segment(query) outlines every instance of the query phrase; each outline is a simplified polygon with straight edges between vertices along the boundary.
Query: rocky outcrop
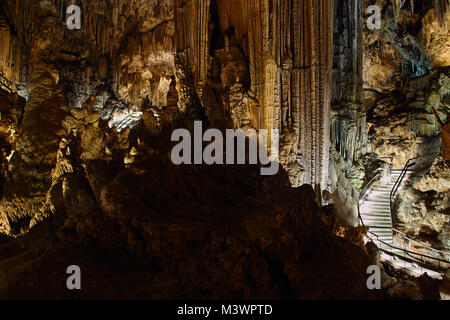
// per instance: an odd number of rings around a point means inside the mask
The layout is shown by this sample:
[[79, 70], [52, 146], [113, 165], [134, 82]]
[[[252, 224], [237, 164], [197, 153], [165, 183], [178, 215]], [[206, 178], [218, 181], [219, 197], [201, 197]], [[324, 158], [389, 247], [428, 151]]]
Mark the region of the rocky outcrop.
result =
[[439, 139], [441, 129], [433, 115], [433, 108], [440, 109], [439, 113], [445, 115], [448, 109], [447, 94], [448, 71], [444, 69], [440, 71], [433, 71], [421, 78], [408, 81], [402, 90], [394, 95], [382, 95], [374, 107], [369, 112], [370, 122], [369, 139], [372, 151], [380, 155], [382, 159], [393, 164], [394, 168], [402, 168], [406, 163], [408, 159], [421, 155], [439, 153], [440, 146]]
[[448, 252], [450, 248], [450, 231], [449, 227], [450, 217], [449, 213], [450, 207], [449, 197], [450, 195], [449, 172], [448, 164], [441, 156], [435, 159], [430, 168], [416, 173], [411, 182], [407, 182], [404, 188], [398, 196], [396, 203], [396, 215], [398, 228], [410, 237], [424, 242], [435, 248]]
[[[40, 247], [40, 261], [48, 261], [59, 251], [56, 264], [40, 266], [41, 279], [67, 260], [74, 248], [85, 248], [99, 256], [114, 257], [142, 269], [141, 273], [146, 279], [146, 288], [129, 286], [127, 290], [99, 290], [101, 282], [86, 282], [85, 295], [94, 298], [108, 297], [125, 298], [138, 289], [141, 298], [248, 298], [369, 298], [373, 296], [365, 286], [366, 268], [371, 262], [361, 249], [344, 240], [335, 238], [319, 217], [320, 208], [315, 204], [313, 188], [305, 186], [295, 190], [290, 187], [286, 173], [269, 178], [260, 177], [258, 167], [180, 167], [170, 164], [168, 159], [153, 156], [127, 170], [101, 161], [87, 162], [83, 169], [73, 162], [77, 157], [77, 145], [61, 146], [56, 177], [62, 177], [61, 189], [67, 219], [50, 246]], [[37, 280], [33, 287], [11, 289], [16, 277], [20, 277], [25, 269], [13, 275], [4, 270], [0, 292], [2, 298], [26, 296], [33, 297], [44, 293], [44, 297], [59, 298], [64, 294], [58, 285], [59, 277], [45, 282]], [[2, 267], [7, 267], [18, 259], [11, 255]], [[29, 255], [26, 264], [32, 266], [38, 262]], [[86, 262], [82, 267], [91, 268], [93, 262]], [[95, 264], [109, 261], [97, 258]], [[61, 247], [68, 248], [66, 253], [61, 253]], [[131, 275], [127, 273], [124, 278], [132, 279]]]

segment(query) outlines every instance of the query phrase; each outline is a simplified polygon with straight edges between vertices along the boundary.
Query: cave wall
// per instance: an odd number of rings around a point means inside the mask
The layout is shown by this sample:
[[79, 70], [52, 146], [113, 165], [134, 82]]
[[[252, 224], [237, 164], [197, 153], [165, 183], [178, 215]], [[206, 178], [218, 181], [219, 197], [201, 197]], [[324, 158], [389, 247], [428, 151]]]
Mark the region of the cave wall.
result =
[[362, 9], [361, 1], [335, 0], [334, 7], [333, 56], [331, 113], [330, 130], [331, 146], [330, 144], [329, 189], [332, 193], [331, 200], [336, 203], [341, 219], [351, 225], [357, 225], [357, 209], [360, 189], [364, 173], [361, 166], [358, 162], [367, 151], [366, 113], [362, 101], [362, 69], [363, 47], [362, 34], [363, 30]]
[[[328, 1], [271, 1], [267, 0], [249, 1], [205, 1], [193, 0], [189, 1], [176, 1], [175, 27], [177, 36], [177, 56], [184, 69], [192, 73], [192, 84], [203, 107], [207, 110], [218, 104], [222, 106], [220, 111], [224, 114], [218, 118], [231, 119], [235, 128], [276, 129], [281, 130], [282, 138], [281, 153], [287, 155], [281, 160], [290, 174], [293, 185], [306, 183], [326, 187], [328, 172], [329, 126], [329, 113], [331, 90], [330, 74], [332, 63], [331, 55], [332, 49], [333, 4]], [[205, 94], [213, 90], [215, 97]], [[236, 98], [244, 103], [236, 103]], [[284, 147], [290, 151], [283, 152]]]
[[[122, 263], [130, 273], [138, 268], [146, 281], [127, 274], [124, 286], [109, 285], [111, 279], [88, 282], [85, 293], [90, 297], [118, 297], [143, 296], [155, 299], [180, 298], [254, 298], [373, 298], [378, 294], [366, 290], [366, 269], [372, 262], [364, 250], [347, 240], [338, 238], [321, 219], [323, 211], [311, 186], [291, 187], [306, 183], [323, 188], [327, 187], [329, 140], [329, 114], [331, 90], [333, 5], [328, 1], [139, 1], [87, 1], [82, 3], [83, 29], [76, 31], [68, 30], [64, 23], [64, 9], [71, 1], [9, 1], [5, 9], [13, 24], [25, 24], [19, 35], [31, 33], [32, 38], [19, 37], [24, 46], [20, 54], [25, 56], [27, 100], [0, 99], [2, 122], [7, 130], [0, 133], [2, 138], [17, 129], [14, 141], [7, 141], [16, 150], [10, 159], [2, 158], [2, 198], [0, 202], [0, 231], [13, 239], [29, 235], [34, 239], [22, 246], [32, 253], [24, 258], [27, 263], [16, 263], [22, 256], [11, 253], [0, 267], [0, 297], [68, 297], [64, 286], [59, 285], [59, 270], [80, 251], [94, 262], [100, 273], [106, 269], [113, 279], [124, 279], [124, 273], [97, 264]], [[286, 170], [270, 177], [261, 177], [259, 166], [176, 166], [170, 162], [170, 135], [173, 129], [199, 119], [218, 128], [281, 129], [281, 160]], [[30, 269], [34, 280], [31, 294], [25, 285], [12, 288]], [[30, 19], [22, 22], [19, 17], [28, 15]], [[23, 110], [21, 125], [17, 118]]]
[[405, 233], [412, 238], [427, 243], [435, 248], [448, 250], [449, 218], [449, 210], [448, 165], [443, 157], [445, 148], [445, 135], [433, 113], [434, 108], [437, 116], [444, 124], [448, 117], [449, 105], [449, 42], [448, 26], [450, 14], [448, 1], [364, 1], [364, 6], [377, 3], [382, 10], [383, 18], [380, 30], [364, 30], [364, 105], [367, 112], [368, 130], [368, 149], [377, 155], [394, 169], [403, 168], [410, 158], [420, 157], [415, 166], [411, 168], [414, 172], [397, 196], [394, 203], [394, 227]]
[[[7, 0], [0, 6], [0, 70], [26, 100], [13, 93], [0, 92], [1, 193], [0, 210], [0, 233], [13, 237], [23, 237], [34, 225], [50, 227], [51, 241], [41, 241], [37, 256], [49, 259], [48, 250], [81, 247], [148, 269], [147, 294], [154, 298], [179, 297], [228, 297], [339, 298], [371, 295], [366, 291], [366, 264], [372, 263], [365, 254], [360, 229], [355, 232], [359, 249], [346, 240], [338, 239], [322, 220], [325, 210], [317, 204], [333, 201], [342, 221], [356, 226], [357, 202], [363, 184], [390, 165], [400, 168], [413, 153], [439, 149], [441, 131], [430, 107], [445, 121], [449, 107], [448, 42], [448, 1], [268, 0], [113, 0], [80, 2], [82, 13], [82, 30], [69, 30], [65, 24], [65, 10], [72, 0]], [[174, 128], [188, 126], [197, 119], [214, 128], [280, 129], [280, 160], [285, 170], [268, 179], [259, 176], [257, 167], [180, 167], [169, 164], [170, 134]], [[405, 197], [395, 219], [407, 234], [448, 250], [449, 168], [440, 156], [427, 171], [416, 177], [399, 196]], [[383, 10], [382, 30], [365, 29], [365, 9], [376, 2]], [[0, 296], [11, 294], [12, 281], [0, 271]]]
[[[174, 52], [181, 72], [193, 74], [187, 86], [195, 92], [195, 102], [201, 104], [212, 124], [221, 127], [268, 129], [279, 129], [281, 136], [281, 162], [288, 171], [294, 186], [306, 183], [327, 188], [329, 141], [329, 117], [331, 89], [333, 6], [329, 1], [219, 1], [145, 1], [109, 1], [105, 3], [81, 3], [83, 29], [74, 31], [64, 28], [65, 10], [70, 2], [60, 1], [51, 4], [44, 1], [27, 1], [10, 3], [5, 9], [5, 15], [18, 30], [20, 50], [10, 50], [15, 57], [4, 58], [13, 66], [12, 60], [20, 60], [24, 66], [14, 63], [16, 71], [7, 74], [14, 84], [28, 90], [30, 78], [37, 61], [45, 56], [53, 63], [58, 62], [62, 84], [67, 86], [64, 91], [70, 92], [66, 98], [70, 108], [82, 106], [92, 94], [97, 97], [99, 110], [108, 109], [110, 105], [121, 110], [131, 109], [129, 123], [135, 114], [149, 104], [155, 117], [163, 117], [168, 105], [166, 97], [176, 78]], [[57, 32], [49, 42], [48, 36], [49, 24], [56, 27]], [[184, 94], [178, 92], [181, 101]], [[114, 112], [110, 110], [104, 119]], [[6, 36], [3, 41], [9, 42]]]

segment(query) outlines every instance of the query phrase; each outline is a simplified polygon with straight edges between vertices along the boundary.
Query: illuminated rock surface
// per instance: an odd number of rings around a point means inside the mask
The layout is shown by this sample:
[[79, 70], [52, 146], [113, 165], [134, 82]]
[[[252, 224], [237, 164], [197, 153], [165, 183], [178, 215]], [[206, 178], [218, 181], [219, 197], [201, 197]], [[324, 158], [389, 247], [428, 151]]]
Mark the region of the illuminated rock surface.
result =
[[[376, 249], [364, 246], [364, 228], [356, 228], [359, 191], [378, 173], [401, 168], [408, 159], [419, 154], [439, 152], [446, 140], [431, 110], [445, 123], [449, 107], [448, 7], [440, 0], [426, 5], [416, 1], [375, 1], [384, 11], [381, 30], [369, 30], [365, 27], [367, 0], [128, 0], [81, 1], [82, 29], [70, 31], [65, 24], [68, 0], [5, 0], [0, 6], [0, 73], [9, 81], [0, 88], [0, 298], [302, 298], [307, 299], [342, 298], [431, 297], [435, 283], [425, 278], [419, 281], [411, 279], [412, 287], [387, 266], [383, 267], [384, 290], [377, 292], [366, 289], [367, 266], [378, 263]], [[178, 127], [192, 129], [194, 120], [202, 120], [205, 128], [280, 129], [280, 174], [262, 178], [259, 166], [174, 166], [170, 161], [170, 134]], [[448, 249], [448, 163], [438, 156], [399, 193], [396, 217], [401, 229], [442, 249]], [[78, 263], [86, 276], [83, 293], [67, 293], [65, 268]]]

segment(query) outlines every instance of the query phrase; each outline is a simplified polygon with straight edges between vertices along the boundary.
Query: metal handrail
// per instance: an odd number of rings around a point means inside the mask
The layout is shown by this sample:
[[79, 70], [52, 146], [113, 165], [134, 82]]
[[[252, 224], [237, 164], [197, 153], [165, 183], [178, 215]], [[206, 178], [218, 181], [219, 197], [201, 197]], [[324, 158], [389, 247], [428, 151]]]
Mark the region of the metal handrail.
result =
[[[400, 257], [405, 261], [418, 264], [422, 267], [442, 273], [442, 272], [446, 270], [441, 268], [441, 263], [448, 265], [450, 265], [450, 261], [445, 260], [422, 253], [411, 251], [405, 248], [401, 248], [388, 243], [380, 239], [378, 235], [370, 231], [369, 230], [366, 236], [373, 241], [372, 239], [374, 235], [378, 242], [383, 244], [389, 248], [395, 249], [403, 252], [404, 256], [398, 254], [387, 250], [379, 246], [380, 251], [386, 252], [391, 255]], [[409, 159], [407, 162], [395, 184], [390, 194], [390, 205], [391, 221], [393, 221], [393, 200], [409, 169], [417, 163], [413, 161], [422, 157], [434, 154], [428, 154]], [[381, 173], [381, 171], [369, 181], [364, 187], [360, 195], [358, 203], [358, 216], [363, 227], [364, 225], [360, 211], [360, 202], [365, 196], [368, 190], [374, 183]], [[402, 236], [405, 240], [412, 241], [429, 250], [435, 252], [440, 256], [441, 254], [447, 255], [448, 253], [444, 251], [434, 249], [432, 247], [420, 242], [409, 238], [403, 233], [393, 228], [391, 232], [395, 232]], [[438, 262], [438, 266], [434, 265]]]
[[372, 186], [376, 179], [377, 178], [381, 175], [381, 172], [379, 172], [365, 185], [360, 194], [359, 200], [362, 200], [364, 197], [369, 188]]
[[[437, 261], [439, 264], [439, 268], [441, 262], [450, 265], [450, 261], [445, 260], [434, 257], [420, 253], [411, 251], [403, 248], [397, 247], [384, 241], [380, 239], [379, 238], [375, 233], [368, 231], [368, 233], [376, 237], [377, 241], [389, 247], [389, 248], [396, 249], [409, 254], [416, 255], [420, 256], [420, 257], [429, 259]], [[427, 264], [423, 259], [415, 258], [414, 257], [408, 258], [389, 251], [382, 248], [378, 248], [382, 251], [398, 257], [403, 258], [403, 259], [413, 263], [418, 263], [422, 265], [422, 267], [439, 272], [447, 271], [447, 267], [446, 269], [441, 269], [432, 265]], [[368, 238], [373, 241], [373, 239], [368, 235], [367, 236]], [[411, 259], [416, 259], [421, 261], [415, 261]]]
[[392, 190], [391, 189], [390, 198], [390, 205], [391, 215], [393, 218], [393, 199], [395, 196], [399, 188], [402, 183], [408, 169], [413, 166], [416, 165], [416, 162], [412, 163], [411, 162], [420, 158], [433, 155], [437, 155], [440, 153], [431, 153], [423, 155], [422, 155], [409, 159], [403, 169]]
[[[390, 207], [391, 219], [393, 222], [394, 210], [393, 201], [396, 194], [399, 188], [402, 183], [408, 169], [417, 164], [413, 161], [426, 156], [436, 155], [439, 153], [431, 153], [429, 154], [423, 155], [412, 158], [408, 160], [399, 177], [394, 185], [393, 189], [391, 190], [390, 197]], [[435, 249], [428, 245], [419, 241], [408, 238], [406, 234], [392, 227], [393, 234], [395, 232], [401, 235], [403, 239], [414, 242], [427, 249], [437, 253], [439, 255], [443, 254], [446, 255], [450, 254], [450, 253], [443, 251]], [[446, 263], [450, 263], [449, 261], [443, 260], [430, 256], [415, 252], [410, 251], [406, 249], [399, 249], [411, 254], [418, 255]]]
[[393, 228], [392, 231], [399, 234], [403, 237], [402, 238], [406, 239], [411, 242], [417, 243], [419, 245], [430, 250], [437, 252], [444, 255], [450, 255], [450, 252], [437, 249], [434, 248], [424, 243], [413, 239], [409, 237], [403, 232], [397, 229]]
[[399, 188], [402, 183], [408, 169], [413, 166], [416, 165], [416, 162], [412, 163], [411, 162], [420, 158], [433, 155], [437, 155], [440, 153], [430, 153], [428, 154], [422, 155], [409, 159], [403, 169], [399, 177], [393, 187], [390, 193], [390, 206], [391, 220], [394, 221], [393, 218], [394, 210], [393, 205], [393, 201], [396, 194]]
[[408, 160], [406, 164], [402, 170], [400, 175], [394, 185], [393, 188], [390, 193], [390, 206], [391, 218], [393, 222], [393, 199], [399, 188], [403, 180], [406, 175], [406, 173], [410, 167], [414, 166], [417, 163], [411, 163], [412, 161], [417, 159], [421, 157], [420, 156], [418, 157], [412, 158]]
[[360, 221], [362, 226], [365, 227], [363, 220], [360, 213], [360, 209], [359, 200], [358, 203], [358, 217]]
[[360, 194], [358, 201], [358, 217], [360, 221], [362, 226], [365, 227], [363, 220], [360, 213], [360, 204], [361, 200], [365, 197], [365, 195], [368, 190], [373, 184], [375, 182], [376, 178], [380, 176], [381, 172], [379, 172], [365, 185]]

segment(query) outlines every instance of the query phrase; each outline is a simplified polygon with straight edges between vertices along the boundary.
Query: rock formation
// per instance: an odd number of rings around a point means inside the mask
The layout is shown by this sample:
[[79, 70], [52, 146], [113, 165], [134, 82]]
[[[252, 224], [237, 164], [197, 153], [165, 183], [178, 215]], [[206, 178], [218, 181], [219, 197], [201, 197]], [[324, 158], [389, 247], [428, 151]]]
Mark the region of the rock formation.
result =
[[[194, 88], [200, 102], [207, 112], [218, 105], [222, 106], [219, 121], [231, 120], [235, 128], [278, 129], [283, 133], [290, 131], [296, 132], [291, 137], [292, 141], [286, 141], [286, 148], [295, 147], [292, 151], [293, 159], [282, 162], [290, 173], [291, 182], [295, 186], [305, 183], [327, 187], [329, 136], [329, 104], [331, 91], [329, 75], [331, 67], [333, 3], [326, 1], [270, 0], [234, 1], [219, 0], [209, 1], [194, 0], [189, 1], [176, 1], [175, 27], [176, 33], [182, 35], [176, 39], [177, 55], [184, 70], [188, 70], [192, 77], [190, 85]], [[289, 169], [293, 166], [303, 170]]]
[[413, 171], [409, 181], [404, 182], [394, 202], [394, 227], [413, 239], [421, 241], [444, 251], [448, 250], [448, 235], [449, 207], [448, 198], [450, 190], [447, 184], [446, 141], [445, 123], [449, 107], [448, 101], [449, 95], [448, 26], [449, 10], [448, 1], [376, 1], [385, 13], [380, 30], [364, 31], [364, 104], [367, 111], [369, 151], [378, 154], [383, 161], [390, 163], [393, 168], [403, 168], [409, 159], [419, 158], [411, 162], [416, 164], [409, 169]]
[[442, 145], [441, 150], [442, 156], [443, 156], [445, 160], [450, 160], [450, 119], [447, 114], [447, 122], [443, 123], [439, 116], [434, 108], [432, 108], [433, 113], [436, 119], [437, 124], [440, 126], [441, 130], [441, 143]]
[[[389, 296], [432, 297], [438, 285], [428, 279], [415, 280], [413, 293], [405, 289], [409, 283], [381, 262], [374, 244], [364, 245], [365, 228], [357, 226], [358, 200], [364, 185], [378, 174], [403, 167], [410, 157], [427, 153], [437, 153], [396, 197], [396, 219], [400, 230], [439, 249], [448, 249], [448, 167], [446, 118], [449, 107], [448, 39], [449, 7], [446, 0], [425, 3], [420, 1], [298, 0], [116, 0], [89, 1], [4, 0], [0, 7], [0, 298], [36, 298], [271, 299], [385, 298]], [[279, 162], [283, 165], [276, 176], [262, 177], [259, 165], [176, 165], [171, 162], [172, 132], [179, 127], [191, 130], [198, 119], [206, 129], [279, 130]], [[83, 293], [69, 292], [65, 289], [66, 274], [58, 272], [77, 262], [88, 273]], [[368, 265], [379, 264], [383, 270], [383, 291], [369, 291], [366, 285]], [[381, 30], [366, 29], [366, 6], [376, 3], [384, 13]], [[66, 26], [68, 5], [79, 4], [81, 11], [81, 29], [71, 29]], [[442, 141], [442, 157], [437, 157]]]

